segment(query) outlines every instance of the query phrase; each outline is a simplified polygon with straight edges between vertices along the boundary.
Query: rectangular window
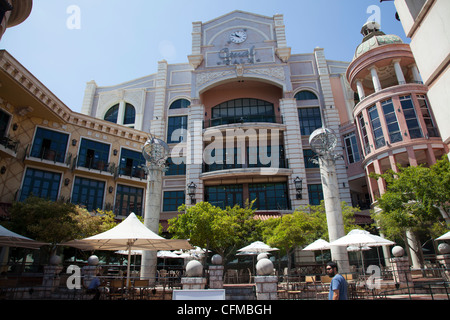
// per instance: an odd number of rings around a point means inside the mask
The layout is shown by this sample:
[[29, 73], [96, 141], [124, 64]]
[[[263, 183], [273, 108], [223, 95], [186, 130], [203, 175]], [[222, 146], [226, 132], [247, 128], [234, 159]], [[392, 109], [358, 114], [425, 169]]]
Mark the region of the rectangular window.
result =
[[121, 152], [120, 161], [120, 174], [132, 177], [143, 178], [145, 177], [145, 173], [144, 168], [146, 164], [145, 158], [143, 157], [142, 152], [139, 152], [122, 148]]
[[425, 95], [418, 95], [417, 97], [419, 104], [420, 109], [423, 119], [425, 123], [427, 132], [429, 137], [439, 137], [439, 133], [433, 119], [433, 117], [426, 98]]
[[80, 149], [78, 159], [78, 166], [85, 167], [91, 169], [103, 170], [107, 170], [110, 149], [110, 145], [87, 139], [81, 138]]
[[2, 110], [0, 110], [0, 138], [2, 138], [6, 136], [7, 134], [7, 130], [11, 117], [10, 115]]
[[176, 143], [186, 141], [188, 116], [175, 116], [173, 117], [169, 117], [168, 120], [168, 130], [167, 139], [168, 143]]
[[167, 169], [168, 169], [165, 173], [166, 176], [179, 175], [185, 175], [186, 173], [186, 162], [184, 157], [182, 158], [177, 158], [173, 159], [169, 157], [167, 161], [168, 165]]
[[32, 195], [37, 197], [44, 198], [54, 201], [57, 200], [61, 177], [61, 173], [50, 172], [31, 168], [27, 168], [22, 186], [22, 188], [19, 201], [24, 201], [28, 197]]
[[185, 203], [185, 192], [183, 191], [164, 191], [163, 196], [163, 211], [177, 211], [179, 206], [180, 206]]
[[142, 215], [142, 206], [144, 189], [118, 184], [117, 186], [116, 199], [115, 203], [114, 210], [115, 215], [128, 216], [132, 212], [138, 215]]
[[262, 183], [258, 184], [248, 184], [250, 201], [252, 201], [256, 199], [254, 207], [260, 210], [283, 210], [290, 209], [286, 183]]
[[300, 125], [301, 135], [309, 135], [315, 130], [321, 127], [322, 127], [321, 113], [319, 107], [312, 107], [308, 108], [300, 108], [298, 109], [298, 113]]
[[[320, 167], [318, 163], [314, 162], [313, 159], [316, 155], [317, 154], [310, 149], [303, 149], [303, 153], [305, 165], [305, 168], [318, 168]], [[316, 160], [318, 160], [317, 158]]]
[[205, 187], [205, 201], [207, 201], [211, 204], [218, 207], [224, 209], [229, 206], [232, 207], [237, 204], [242, 207], [243, 205], [243, 185], [221, 185], [219, 186], [209, 186]]
[[322, 185], [320, 184], [308, 184], [308, 188], [309, 202], [310, 205], [320, 205], [321, 200], [325, 199], [324, 198], [323, 194]]
[[372, 131], [374, 137], [375, 143], [375, 149], [376, 149], [385, 145], [385, 141], [383, 133], [379, 116], [378, 111], [376, 105], [368, 109], [368, 113], [371, 121]]
[[392, 100], [391, 99], [381, 102], [381, 103], [387, 127], [390, 140], [391, 143], [402, 141], [402, 135], [399, 127], [397, 118], [393, 104]]
[[105, 186], [105, 182], [86, 178], [80, 177], [76, 177], [74, 182], [72, 196], [72, 203], [85, 206], [88, 211], [93, 211], [97, 209], [97, 208], [102, 209], [103, 207], [103, 203]]
[[356, 138], [355, 133], [352, 132], [352, 133], [345, 135], [344, 136], [345, 150], [346, 148], [347, 158], [349, 163], [353, 163], [357, 162], [361, 160], [360, 157], [359, 151]]
[[423, 136], [417, 116], [413, 103], [412, 99], [410, 95], [406, 96], [401, 96], [400, 99], [401, 104], [403, 113], [405, 118], [408, 129], [409, 134], [411, 139], [418, 138], [422, 138]]
[[369, 154], [370, 152], [370, 147], [367, 130], [365, 121], [363, 115], [361, 114], [363, 113], [359, 114], [358, 119], [360, 125], [362, 141], [363, 141], [363, 146], [365, 155]]
[[31, 158], [32, 157], [43, 159], [58, 162], [64, 162], [65, 158], [68, 140], [69, 135], [62, 133], [42, 128], [37, 128], [30, 154]]

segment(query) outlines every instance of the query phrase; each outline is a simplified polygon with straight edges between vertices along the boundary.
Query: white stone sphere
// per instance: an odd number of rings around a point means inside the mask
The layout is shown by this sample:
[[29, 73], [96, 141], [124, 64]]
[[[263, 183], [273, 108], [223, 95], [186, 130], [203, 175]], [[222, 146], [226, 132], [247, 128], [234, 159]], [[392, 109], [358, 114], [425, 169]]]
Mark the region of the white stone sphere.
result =
[[49, 260], [50, 264], [50, 265], [54, 265], [55, 266], [61, 264], [62, 259], [61, 258], [60, 256], [54, 255], [52, 257], [51, 255], [50, 262]]
[[404, 249], [400, 246], [394, 246], [392, 250], [392, 254], [396, 257], [402, 257], [404, 254]]
[[203, 272], [203, 267], [202, 265], [199, 261], [195, 260], [191, 260], [186, 266], [186, 276], [189, 277], [201, 277]]
[[212, 264], [217, 265], [221, 265], [223, 261], [223, 259], [221, 255], [217, 254], [215, 254], [211, 259]]
[[273, 273], [273, 262], [266, 258], [263, 258], [258, 261], [256, 265], [257, 275], [261, 276], [265, 276], [270, 275]]
[[94, 266], [98, 265], [99, 261], [99, 260], [98, 256], [94, 255], [93, 255], [89, 257], [88, 260], [88, 264], [92, 266]]
[[262, 259], [268, 259], [268, 254], [266, 253], [260, 253], [257, 257], [257, 261], [261, 260]]
[[449, 254], [450, 252], [450, 245], [446, 243], [442, 243], [438, 245], [438, 250], [440, 254]]

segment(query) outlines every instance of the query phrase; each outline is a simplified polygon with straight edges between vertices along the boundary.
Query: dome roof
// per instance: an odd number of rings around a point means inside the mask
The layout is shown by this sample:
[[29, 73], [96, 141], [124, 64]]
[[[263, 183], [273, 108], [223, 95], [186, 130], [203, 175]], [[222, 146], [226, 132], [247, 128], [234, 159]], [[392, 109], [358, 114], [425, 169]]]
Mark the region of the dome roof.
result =
[[378, 29], [380, 28], [378, 23], [370, 21], [372, 22], [368, 22], [362, 27], [361, 32], [364, 36], [363, 42], [356, 48], [354, 59], [358, 58], [358, 57], [367, 52], [375, 48], [385, 45], [397, 43], [403, 43], [402, 39], [396, 35], [387, 35]]

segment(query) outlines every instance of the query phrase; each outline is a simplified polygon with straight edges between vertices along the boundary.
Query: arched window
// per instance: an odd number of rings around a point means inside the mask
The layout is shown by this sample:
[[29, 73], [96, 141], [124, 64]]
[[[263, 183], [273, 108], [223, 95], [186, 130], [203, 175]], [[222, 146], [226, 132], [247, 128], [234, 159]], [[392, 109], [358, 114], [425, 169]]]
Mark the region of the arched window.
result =
[[113, 106], [105, 113], [104, 120], [111, 122], [125, 125], [132, 128], [135, 123], [135, 118], [136, 114], [135, 107], [128, 103], [122, 102]]
[[104, 120], [115, 123], [117, 123], [119, 107], [119, 104], [116, 104], [107, 111], [105, 115]]
[[295, 99], [298, 100], [316, 100], [319, 98], [313, 92], [309, 91], [300, 91], [295, 95]]
[[128, 103], [126, 103], [125, 110], [125, 112], [123, 124], [125, 125], [130, 124], [134, 124], [135, 122], [135, 110], [134, 106]]
[[190, 105], [190, 101], [189, 101], [185, 99], [179, 99], [175, 101], [170, 105], [169, 109], [177, 109], [188, 108]]
[[211, 112], [211, 125], [213, 126], [225, 124], [229, 124], [243, 122], [243, 123], [252, 122], [269, 122], [276, 123], [274, 105], [269, 102], [257, 99], [247, 98], [238, 99], [232, 100], [220, 104], [212, 108]]

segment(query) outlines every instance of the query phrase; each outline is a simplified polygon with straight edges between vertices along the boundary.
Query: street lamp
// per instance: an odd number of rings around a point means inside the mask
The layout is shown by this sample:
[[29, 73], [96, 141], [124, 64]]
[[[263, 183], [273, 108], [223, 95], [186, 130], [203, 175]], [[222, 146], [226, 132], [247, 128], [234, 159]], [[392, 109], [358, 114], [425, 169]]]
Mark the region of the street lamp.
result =
[[192, 182], [188, 185], [188, 194], [191, 200], [191, 204], [196, 204], [196, 202], [195, 195], [197, 186]]
[[295, 180], [294, 178], [294, 183], [296, 191], [296, 198], [297, 200], [301, 200], [302, 198], [302, 179], [301, 179], [297, 176]]

